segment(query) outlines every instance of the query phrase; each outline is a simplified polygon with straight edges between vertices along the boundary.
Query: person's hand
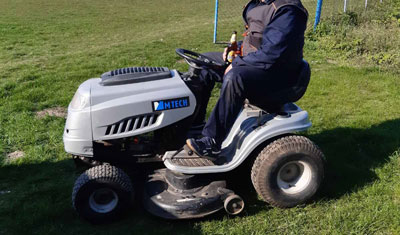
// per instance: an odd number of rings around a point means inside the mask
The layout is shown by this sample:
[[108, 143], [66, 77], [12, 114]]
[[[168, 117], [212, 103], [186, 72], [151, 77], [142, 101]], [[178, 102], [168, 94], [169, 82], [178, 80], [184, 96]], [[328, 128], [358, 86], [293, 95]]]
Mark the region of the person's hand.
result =
[[222, 57], [223, 55], [223, 60], [226, 61], [228, 53], [228, 49], [227, 46], [224, 50], [223, 54]]
[[230, 64], [226, 69], [224, 75], [228, 73], [232, 68], [232, 64]]

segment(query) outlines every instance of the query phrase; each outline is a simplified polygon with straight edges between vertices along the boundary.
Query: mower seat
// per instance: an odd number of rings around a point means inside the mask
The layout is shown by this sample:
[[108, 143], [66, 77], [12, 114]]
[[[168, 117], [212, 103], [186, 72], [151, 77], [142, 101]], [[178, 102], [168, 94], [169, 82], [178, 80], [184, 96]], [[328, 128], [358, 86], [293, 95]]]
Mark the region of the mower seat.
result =
[[310, 67], [307, 61], [303, 60], [300, 70], [299, 74], [299, 78], [297, 82], [294, 86], [283, 89], [275, 92], [266, 94], [265, 102], [261, 103], [250, 103], [257, 107], [262, 109], [268, 113], [275, 113], [280, 112], [284, 109], [284, 105], [288, 103], [292, 103], [297, 101], [302, 98], [306, 91], [310, 80], [311, 72]]

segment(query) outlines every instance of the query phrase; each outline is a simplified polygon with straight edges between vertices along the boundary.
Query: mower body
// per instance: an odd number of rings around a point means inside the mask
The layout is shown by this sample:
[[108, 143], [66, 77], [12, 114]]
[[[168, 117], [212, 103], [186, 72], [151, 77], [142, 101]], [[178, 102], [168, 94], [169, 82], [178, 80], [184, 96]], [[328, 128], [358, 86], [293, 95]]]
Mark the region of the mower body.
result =
[[[235, 215], [241, 212], [245, 206], [243, 200], [231, 190], [227, 189], [227, 182], [217, 174], [232, 171], [239, 166], [260, 147], [269, 148], [274, 140], [295, 141], [289, 147], [299, 143], [309, 146], [314, 146], [310, 141], [304, 143], [284, 137], [289, 134], [306, 130], [311, 126], [307, 112], [292, 103], [285, 104], [276, 112], [269, 112], [250, 104], [244, 105], [222, 146], [220, 157], [223, 161], [211, 161], [194, 155], [185, 146], [185, 139], [201, 136], [201, 129], [195, 121], [203, 102], [203, 86], [196, 75], [192, 73], [183, 74], [175, 70], [157, 67], [132, 67], [107, 72], [99, 78], [89, 79], [80, 85], [68, 108], [68, 115], [63, 136], [65, 151], [73, 155], [75, 160], [79, 159], [89, 162], [91, 167], [76, 180], [72, 195], [73, 205], [81, 216], [94, 223], [106, 222], [122, 212], [136, 192], [131, 183], [128, 175], [124, 173], [125, 168], [145, 162], [163, 162], [166, 168], [159, 167], [151, 172], [145, 172], [147, 177], [143, 192], [143, 205], [152, 214], [169, 219], [197, 218], [205, 216], [224, 208], [230, 214]], [[298, 171], [299, 178], [304, 170], [314, 166], [297, 160], [298, 156], [308, 157], [308, 153], [298, 155], [295, 151], [314, 149], [314, 147], [307, 147], [288, 151], [281, 156], [289, 160], [293, 155], [296, 159], [290, 160], [288, 168]], [[284, 199], [282, 207], [289, 207], [303, 202], [314, 194], [322, 177], [320, 173], [314, 173], [319, 177], [314, 177], [317, 186], [310, 185], [302, 191], [308, 195], [302, 194], [290, 200]], [[280, 187], [285, 190], [302, 181], [294, 180]], [[258, 167], [265, 164], [258, 164], [253, 175], [258, 176]], [[321, 160], [322, 153], [316, 157]], [[283, 168], [287, 165], [280, 162]], [[302, 168], [302, 164], [306, 164], [306, 168]]]
[[[284, 115], [266, 113], [256, 107], [249, 105], [245, 105], [222, 146], [222, 154], [227, 160], [228, 164], [209, 168], [199, 167], [192, 167], [188, 168], [174, 165], [168, 160], [178, 148], [184, 145], [197, 109], [196, 97], [201, 97], [192, 80], [185, 81], [178, 71], [164, 68], [149, 68], [155, 70], [162, 70], [165, 75], [143, 81], [133, 76], [121, 82], [121, 77], [132, 73], [120, 73], [113, 76], [108, 76], [111, 72], [104, 74], [99, 78], [90, 79], [80, 85], [68, 108], [68, 114], [63, 139], [66, 152], [76, 156], [97, 159], [107, 162], [112, 162], [119, 157], [131, 158], [162, 157], [167, 167], [175, 171], [192, 174], [205, 173], [215, 173], [231, 171], [242, 163], [257, 146], [274, 137], [305, 130], [311, 126], [307, 113], [294, 104], [288, 104], [284, 106]], [[118, 77], [117, 83], [105, 83], [109, 77]], [[139, 74], [144, 78], [158, 72], [143, 72]]]

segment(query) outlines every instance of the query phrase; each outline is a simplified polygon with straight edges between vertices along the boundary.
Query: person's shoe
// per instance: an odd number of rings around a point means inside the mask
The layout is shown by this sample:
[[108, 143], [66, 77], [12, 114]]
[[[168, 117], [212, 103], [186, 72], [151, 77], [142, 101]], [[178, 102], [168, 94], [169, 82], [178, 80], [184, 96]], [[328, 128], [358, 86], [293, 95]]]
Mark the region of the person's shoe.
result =
[[195, 139], [191, 138], [186, 140], [186, 143], [189, 148], [200, 157], [208, 159], [212, 161], [215, 161], [221, 152], [220, 148], [216, 143], [214, 139], [209, 137], [204, 137], [199, 139]]

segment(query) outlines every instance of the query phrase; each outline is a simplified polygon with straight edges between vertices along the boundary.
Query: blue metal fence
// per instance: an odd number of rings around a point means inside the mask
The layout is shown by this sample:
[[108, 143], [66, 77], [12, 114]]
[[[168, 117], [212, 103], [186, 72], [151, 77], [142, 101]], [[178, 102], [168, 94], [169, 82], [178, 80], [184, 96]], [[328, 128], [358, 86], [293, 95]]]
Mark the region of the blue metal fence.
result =
[[219, 4], [219, 0], [216, 0], [215, 5], [215, 11], [214, 26], [214, 31], [213, 42], [216, 43], [217, 41], [217, 34], [218, 30], [217, 32], [218, 26], [218, 12]]
[[314, 24], [314, 31], [318, 25], [320, 21], [321, 14], [322, 8], [323, 0], [318, 0], [316, 10]]

